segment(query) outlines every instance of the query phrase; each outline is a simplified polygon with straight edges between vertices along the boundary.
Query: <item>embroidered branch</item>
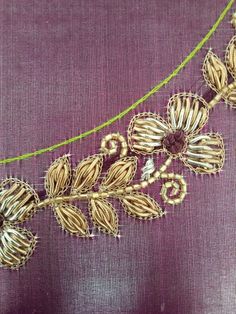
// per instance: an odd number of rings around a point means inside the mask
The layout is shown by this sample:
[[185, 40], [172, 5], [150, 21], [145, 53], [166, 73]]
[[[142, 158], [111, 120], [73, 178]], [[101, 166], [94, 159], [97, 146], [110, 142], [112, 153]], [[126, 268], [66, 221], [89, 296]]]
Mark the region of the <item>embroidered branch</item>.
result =
[[[46, 172], [45, 181], [46, 198], [41, 200], [35, 190], [28, 184], [15, 178], [6, 178], [0, 185], [0, 264], [4, 267], [16, 269], [23, 265], [33, 253], [38, 238], [26, 229], [16, 226], [30, 218], [41, 208], [51, 208], [61, 228], [71, 235], [83, 237], [91, 237], [90, 224], [86, 213], [79, 208], [81, 201], [86, 201], [89, 213], [93, 226], [102, 232], [115, 236], [119, 236], [119, 218], [114, 204], [118, 201], [127, 213], [132, 217], [145, 220], [164, 217], [165, 212], [156, 201], [142, 191], [150, 185], [162, 180], [160, 195], [164, 203], [171, 205], [181, 204], [187, 193], [187, 184], [184, 178], [179, 174], [168, 172], [169, 167], [174, 159], [179, 159], [192, 171], [199, 174], [214, 174], [221, 171], [224, 164], [225, 154], [223, 138], [217, 133], [202, 133], [202, 129], [208, 121], [210, 110], [222, 99], [232, 107], [236, 108], [236, 36], [234, 36], [227, 46], [224, 64], [217, 55], [210, 50], [206, 56], [203, 65], [203, 74], [206, 82], [216, 93], [215, 97], [209, 102], [195, 94], [185, 92], [173, 95], [168, 102], [166, 119], [155, 113], [146, 112], [140, 113], [133, 117], [128, 127], [127, 138], [118, 133], [109, 134], [102, 139], [99, 153], [89, 156], [81, 161], [73, 169], [69, 156], [65, 155], [55, 160]], [[142, 169], [141, 177], [137, 177], [138, 161], [141, 154], [149, 157]], [[160, 153], [167, 155], [164, 163], [156, 170], [154, 155]], [[110, 165], [104, 175], [104, 163]]]

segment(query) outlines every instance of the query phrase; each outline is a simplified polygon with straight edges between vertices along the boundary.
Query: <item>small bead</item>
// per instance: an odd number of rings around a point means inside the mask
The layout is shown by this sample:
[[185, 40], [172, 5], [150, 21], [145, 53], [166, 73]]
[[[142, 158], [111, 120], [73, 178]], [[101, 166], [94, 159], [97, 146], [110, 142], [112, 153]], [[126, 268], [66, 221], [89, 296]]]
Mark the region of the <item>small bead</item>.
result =
[[140, 184], [136, 184], [133, 186], [134, 190], [138, 190], [142, 187], [141, 186]]
[[156, 171], [154, 174], [154, 176], [155, 178], [159, 178], [160, 176], [160, 171]]
[[155, 182], [156, 180], [156, 179], [152, 177], [148, 179], [148, 183], [151, 184]]
[[128, 193], [132, 192], [133, 191], [133, 187], [131, 186], [127, 187], [126, 187], [125, 191]]
[[116, 194], [124, 194], [124, 189], [118, 189], [116, 192]]
[[160, 168], [160, 172], [165, 172], [166, 168], [167, 169], [166, 165], [162, 165]]
[[143, 181], [142, 183], [141, 181], [141, 186], [142, 188], [146, 188], [148, 186], [148, 182], [147, 181]]

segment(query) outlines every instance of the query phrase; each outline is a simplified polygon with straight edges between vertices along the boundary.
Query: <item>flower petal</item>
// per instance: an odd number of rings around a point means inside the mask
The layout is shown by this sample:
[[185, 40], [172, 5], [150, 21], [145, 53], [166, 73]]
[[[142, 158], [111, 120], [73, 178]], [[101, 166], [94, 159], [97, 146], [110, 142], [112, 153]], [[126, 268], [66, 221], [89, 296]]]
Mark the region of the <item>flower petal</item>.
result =
[[156, 114], [150, 113], [142, 113], [133, 117], [130, 123], [128, 130], [128, 141], [130, 149], [135, 152], [140, 154], [151, 154], [155, 152], [162, 151], [163, 147], [162, 146], [162, 141], [166, 133], [169, 131], [170, 127], [162, 117]]
[[224, 149], [224, 145], [222, 137], [218, 134], [212, 133], [202, 134], [196, 136], [190, 137], [187, 150], [183, 156], [183, 160], [186, 166], [187, 166], [192, 170], [197, 173], [206, 174], [210, 174], [218, 172], [222, 169], [224, 162], [225, 153]]
[[179, 93], [181, 94], [176, 94], [171, 97], [168, 104], [168, 122], [170, 123], [173, 130], [182, 130], [189, 134], [194, 134], [199, 132], [207, 122], [209, 113], [208, 107], [206, 102], [204, 99], [197, 95], [189, 93]]
[[33, 188], [26, 183], [15, 178], [8, 178], [1, 182], [0, 187], [1, 185], [0, 198], [0, 213], [4, 216], [6, 220], [12, 223], [21, 223], [30, 218], [35, 212], [37, 208], [37, 203], [39, 202], [39, 198]]
[[9, 268], [16, 269], [25, 264], [32, 254], [35, 248], [36, 244], [36, 237], [29, 231], [25, 229], [19, 228], [14, 227], [10, 225], [6, 225], [3, 229], [0, 240], [0, 265]]
[[225, 66], [218, 56], [215, 54], [210, 50], [207, 54], [204, 60], [203, 67], [203, 75], [206, 82], [214, 91], [218, 92], [222, 90], [226, 85], [227, 87], [228, 80], [226, 67]]

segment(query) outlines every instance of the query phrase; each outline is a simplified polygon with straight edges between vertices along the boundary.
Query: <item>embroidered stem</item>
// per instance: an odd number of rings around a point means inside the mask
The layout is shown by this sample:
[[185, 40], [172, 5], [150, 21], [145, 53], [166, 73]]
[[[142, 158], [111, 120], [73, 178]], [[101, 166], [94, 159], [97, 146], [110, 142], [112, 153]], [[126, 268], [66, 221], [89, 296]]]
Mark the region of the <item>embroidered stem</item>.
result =
[[130, 193], [134, 191], [138, 191], [146, 187], [160, 179], [165, 172], [167, 168], [168, 167], [169, 167], [172, 161], [172, 157], [171, 156], [160, 166], [159, 170], [155, 171], [151, 177], [148, 180], [142, 181], [138, 184], [131, 185], [124, 188], [122, 188], [111, 191], [103, 192], [105, 191], [91, 192], [78, 194], [74, 194], [52, 198], [48, 198], [38, 203], [37, 206], [39, 208], [45, 207], [49, 205], [80, 200], [95, 199], [102, 198], [115, 197], [119, 197], [124, 194]]
[[236, 89], [236, 81], [233, 82], [225, 87], [219, 92], [221, 93], [216, 94], [216, 95], [208, 104], [208, 108], [211, 109], [223, 98], [226, 98], [230, 92], [234, 89]]

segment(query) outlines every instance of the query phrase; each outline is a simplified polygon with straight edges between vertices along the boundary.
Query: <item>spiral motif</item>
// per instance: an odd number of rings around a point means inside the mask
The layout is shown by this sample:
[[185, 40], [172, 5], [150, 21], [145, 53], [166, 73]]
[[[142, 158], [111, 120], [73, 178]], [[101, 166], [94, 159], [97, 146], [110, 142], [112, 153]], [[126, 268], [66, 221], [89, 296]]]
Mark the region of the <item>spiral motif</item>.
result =
[[126, 141], [124, 137], [118, 133], [113, 133], [104, 137], [101, 142], [101, 146], [100, 150], [103, 154], [111, 156], [114, 155], [118, 154], [118, 150], [120, 146], [120, 153], [119, 151], [120, 157], [124, 157], [127, 156], [128, 151], [128, 147]]
[[160, 179], [167, 179], [167, 181], [163, 183], [162, 188], [160, 193], [162, 198], [164, 202], [169, 204], [172, 205], [176, 205], [181, 203], [185, 197], [187, 192], [187, 184], [182, 175], [171, 173], [162, 173], [160, 177], [162, 178]]

